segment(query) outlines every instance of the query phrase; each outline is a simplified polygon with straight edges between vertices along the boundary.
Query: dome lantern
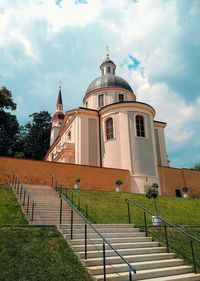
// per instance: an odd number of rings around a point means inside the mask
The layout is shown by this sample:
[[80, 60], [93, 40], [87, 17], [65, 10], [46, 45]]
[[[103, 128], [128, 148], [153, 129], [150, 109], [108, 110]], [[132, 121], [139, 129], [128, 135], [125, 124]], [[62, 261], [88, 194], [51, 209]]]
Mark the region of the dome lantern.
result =
[[[100, 66], [101, 71], [102, 73], [100, 77], [98, 77], [91, 82], [88, 87], [86, 91], [85, 95], [83, 99], [83, 103], [86, 107], [96, 109], [96, 108], [100, 108], [100, 103], [99, 101], [97, 105], [97, 100], [101, 98], [103, 100], [101, 104], [104, 104], [104, 106], [109, 103], [114, 103], [117, 101], [121, 101], [121, 96], [119, 99], [119, 95], [123, 96], [123, 101], [131, 101], [131, 100], [135, 101], [136, 99], [135, 95], [131, 87], [127, 81], [120, 77], [116, 75], [115, 74], [116, 65], [115, 64], [112, 60], [111, 61], [109, 55], [107, 52], [106, 57], [106, 58]], [[95, 98], [96, 95], [104, 95], [101, 97]]]
[[110, 60], [109, 55], [109, 50], [107, 46], [106, 60], [105, 58], [105, 60], [100, 66], [101, 72], [102, 70], [102, 75], [106, 75], [108, 74], [115, 75], [115, 72], [116, 66], [112, 60]]

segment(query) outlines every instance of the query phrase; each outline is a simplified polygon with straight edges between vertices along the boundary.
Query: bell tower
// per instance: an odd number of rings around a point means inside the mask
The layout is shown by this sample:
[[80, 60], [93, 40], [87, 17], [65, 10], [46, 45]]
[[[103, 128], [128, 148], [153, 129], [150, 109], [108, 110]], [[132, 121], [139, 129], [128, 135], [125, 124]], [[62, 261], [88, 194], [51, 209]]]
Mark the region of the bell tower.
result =
[[54, 141], [55, 141], [59, 134], [60, 128], [61, 128], [64, 117], [63, 108], [62, 97], [61, 88], [61, 84], [59, 87], [59, 91], [56, 106], [56, 111], [53, 116], [52, 121], [52, 127], [51, 132], [50, 145], [52, 145]]

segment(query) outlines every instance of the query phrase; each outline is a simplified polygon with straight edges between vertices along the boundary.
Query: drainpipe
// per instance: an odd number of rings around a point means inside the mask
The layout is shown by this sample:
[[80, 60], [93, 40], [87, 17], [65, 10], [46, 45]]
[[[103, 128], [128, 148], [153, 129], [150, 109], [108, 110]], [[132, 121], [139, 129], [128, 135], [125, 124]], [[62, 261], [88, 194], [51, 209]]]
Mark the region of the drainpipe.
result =
[[99, 147], [100, 161], [100, 167], [102, 167], [102, 147], [101, 132], [101, 123], [99, 111], [98, 112], [99, 129]]

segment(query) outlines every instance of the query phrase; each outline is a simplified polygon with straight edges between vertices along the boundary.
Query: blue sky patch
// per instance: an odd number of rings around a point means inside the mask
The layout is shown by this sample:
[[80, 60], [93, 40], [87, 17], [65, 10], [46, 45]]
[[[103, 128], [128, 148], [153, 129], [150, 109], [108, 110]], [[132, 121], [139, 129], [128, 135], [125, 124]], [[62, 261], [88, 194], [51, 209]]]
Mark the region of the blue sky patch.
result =
[[75, 4], [88, 4], [88, 1], [86, 0], [75, 0]]
[[55, 0], [56, 5], [60, 7], [61, 8], [62, 8], [62, 4], [61, 6], [62, 0]]
[[129, 55], [129, 58], [130, 60], [128, 64], [128, 68], [131, 69], [137, 69], [139, 67], [140, 63], [141, 62], [134, 57], [135, 56]]

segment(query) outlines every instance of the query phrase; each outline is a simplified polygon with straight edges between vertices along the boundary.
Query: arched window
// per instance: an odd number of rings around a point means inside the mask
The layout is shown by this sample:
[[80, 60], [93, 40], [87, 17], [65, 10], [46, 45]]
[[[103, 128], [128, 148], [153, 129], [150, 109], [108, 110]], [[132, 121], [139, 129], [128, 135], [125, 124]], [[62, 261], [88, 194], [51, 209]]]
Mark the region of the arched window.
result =
[[144, 121], [144, 117], [141, 115], [136, 115], [136, 133], [138, 137], [145, 137], [145, 130]]
[[109, 140], [114, 138], [113, 125], [113, 120], [114, 119], [110, 118], [106, 120], [106, 139]]

